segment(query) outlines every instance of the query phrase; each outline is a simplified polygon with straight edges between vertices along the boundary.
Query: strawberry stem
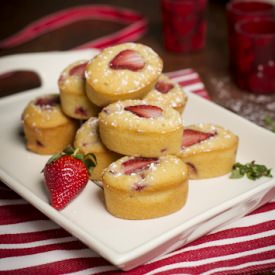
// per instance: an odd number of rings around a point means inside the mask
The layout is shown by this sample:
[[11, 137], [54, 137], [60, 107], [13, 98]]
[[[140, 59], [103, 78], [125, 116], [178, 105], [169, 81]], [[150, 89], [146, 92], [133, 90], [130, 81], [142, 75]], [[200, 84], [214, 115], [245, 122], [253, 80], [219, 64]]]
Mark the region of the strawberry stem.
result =
[[70, 145], [66, 147], [63, 151], [64, 154], [67, 155], [74, 155], [76, 149]]
[[84, 162], [87, 168], [90, 175], [92, 174], [94, 168], [97, 164], [97, 160], [95, 155], [92, 153], [88, 153], [90, 154], [85, 155]]

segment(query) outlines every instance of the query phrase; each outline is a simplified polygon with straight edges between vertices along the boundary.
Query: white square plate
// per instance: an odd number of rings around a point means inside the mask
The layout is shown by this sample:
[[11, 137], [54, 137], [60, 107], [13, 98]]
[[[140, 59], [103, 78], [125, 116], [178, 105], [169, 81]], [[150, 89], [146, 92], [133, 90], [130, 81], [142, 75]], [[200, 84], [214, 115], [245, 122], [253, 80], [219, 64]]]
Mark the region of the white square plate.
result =
[[[19, 135], [21, 124], [20, 119], [22, 111], [28, 102], [35, 97], [44, 93], [57, 92], [57, 79], [62, 69], [72, 62], [80, 59], [92, 57], [96, 52], [92, 50], [79, 51], [27, 54], [4, 57], [0, 61], [0, 73], [15, 69], [29, 69], [38, 72], [42, 80], [43, 87], [0, 99], [0, 124], [1, 128], [0, 137], [1, 150], [0, 167], [0, 178], [11, 188], [54, 221], [95, 251], [115, 265], [124, 270], [128, 270], [175, 249], [201, 236], [231, 220], [242, 216], [272, 199], [275, 194], [275, 178], [262, 178], [256, 181], [251, 181], [244, 178], [239, 180], [230, 180], [228, 175], [212, 179], [196, 181], [190, 181], [190, 192], [186, 206], [176, 213], [156, 219], [131, 221], [113, 217], [105, 210], [102, 190], [92, 182], [88, 184], [84, 191], [67, 207], [62, 211], [58, 212], [49, 205], [47, 194], [44, 187], [41, 171], [48, 157], [35, 154], [26, 150], [23, 138]], [[275, 171], [275, 135], [269, 131], [259, 127], [244, 119], [208, 101], [192, 94], [188, 94], [189, 100], [183, 118], [185, 124], [204, 122], [217, 123], [235, 132], [240, 138], [237, 160], [241, 162], [248, 162], [254, 160], [271, 168]]]

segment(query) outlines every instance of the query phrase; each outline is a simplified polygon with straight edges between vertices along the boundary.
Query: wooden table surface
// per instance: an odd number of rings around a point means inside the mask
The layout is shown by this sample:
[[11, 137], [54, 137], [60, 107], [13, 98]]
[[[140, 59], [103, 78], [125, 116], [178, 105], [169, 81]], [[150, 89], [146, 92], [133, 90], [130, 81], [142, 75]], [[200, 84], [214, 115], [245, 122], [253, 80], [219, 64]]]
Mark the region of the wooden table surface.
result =
[[[108, 0], [103, 1], [97, 0], [90, 1], [80, 0], [76, 1], [72, 0], [60, 1], [35, 1], [28, 0], [22, 1], [11, 0], [1, 3], [0, 15], [2, 26], [0, 32], [0, 40], [18, 31], [26, 25], [50, 13], [66, 8], [78, 5], [89, 4], [109, 4], [115, 6], [129, 8], [137, 11], [144, 15], [149, 21], [149, 27], [148, 31], [139, 41], [153, 48], [163, 59], [165, 72], [186, 68], [193, 68], [199, 73], [207, 89], [212, 100], [221, 105], [262, 126], [268, 127], [264, 122], [264, 117], [269, 116], [275, 119], [275, 95], [253, 95], [239, 89], [231, 79], [228, 66], [227, 29], [225, 11], [225, 6], [227, 1], [217, 0], [209, 0], [207, 14], [208, 25], [206, 47], [201, 52], [192, 54], [177, 54], [166, 51], [163, 46], [162, 25], [160, 11], [160, 0], [140, 0], [136, 1]], [[4, 50], [0, 48], [0, 56], [19, 53], [60, 50], [67, 50], [85, 42], [120, 29], [121, 25], [118, 23], [89, 20], [84, 20], [40, 36], [33, 40], [16, 47]], [[7, 78], [0, 79], [0, 97], [23, 90], [33, 86], [38, 85], [36, 77], [31, 74], [22, 75], [16, 74], [16, 80]]]

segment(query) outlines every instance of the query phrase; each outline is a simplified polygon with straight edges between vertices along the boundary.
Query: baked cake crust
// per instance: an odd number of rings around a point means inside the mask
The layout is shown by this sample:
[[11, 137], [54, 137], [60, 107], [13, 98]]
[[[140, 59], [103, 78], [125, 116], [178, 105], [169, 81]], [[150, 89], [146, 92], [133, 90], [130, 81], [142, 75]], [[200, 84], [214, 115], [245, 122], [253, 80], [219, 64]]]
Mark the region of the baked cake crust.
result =
[[62, 151], [67, 146], [73, 143], [76, 131], [79, 125], [77, 121], [66, 116], [61, 109], [59, 95], [55, 94], [44, 95], [33, 100], [28, 104], [23, 112], [22, 117], [23, 127], [27, 143], [27, 147], [29, 150], [39, 154], [53, 154]]
[[[124, 155], [138, 155], [146, 157], [153, 157], [157, 156], [177, 153], [180, 149], [181, 145], [183, 125], [182, 123], [180, 114], [172, 108], [168, 107], [162, 107], [155, 105], [149, 105], [146, 101], [138, 100], [127, 100], [125, 101], [121, 101], [108, 105], [99, 113], [99, 128], [101, 139], [107, 148]], [[131, 111], [131, 108], [138, 111], [140, 108], [142, 112], [149, 112], [149, 117], [140, 116]], [[158, 114], [156, 117], [150, 117], [152, 111], [152, 115]]]
[[[186, 202], [188, 194], [188, 169], [184, 163], [176, 157], [171, 155], [166, 155], [158, 158], [148, 159], [140, 157], [123, 157], [109, 166], [105, 171], [103, 177], [103, 183], [106, 206], [107, 210], [113, 215], [125, 219], [146, 219], [159, 217], [170, 214], [179, 210], [183, 207]], [[128, 169], [127, 165], [139, 165], [138, 162], [146, 163], [148, 160], [148, 163], [142, 167], [136, 168], [131, 172], [132, 167]]]
[[186, 147], [182, 146], [181, 151], [176, 155], [179, 157], [189, 166], [190, 173], [190, 179], [202, 179], [216, 177], [224, 175], [228, 173], [232, 170], [234, 162], [235, 164], [238, 145], [238, 136], [229, 130], [226, 129], [221, 126], [212, 124], [201, 123], [194, 125], [186, 126], [183, 134], [183, 144], [184, 140], [185, 132], [190, 130], [198, 131], [206, 134], [209, 137], [205, 139]]
[[[124, 43], [118, 45], [106, 48], [89, 62], [85, 73], [87, 82], [86, 92], [90, 100], [95, 104], [99, 106], [105, 106], [113, 102], [120, 100], [142, 98], [145, 94], [151, 90], [161, 74], [163, 67], [163, 62], [156, 52], [155, 52], [149, 47], [142, 44], [134, 43]], [[119, 60], [115, 63], [126, 65], [124, 66], [112, 66], [114, 60]], [[131, 64], [138, 65], [133, 67]]]

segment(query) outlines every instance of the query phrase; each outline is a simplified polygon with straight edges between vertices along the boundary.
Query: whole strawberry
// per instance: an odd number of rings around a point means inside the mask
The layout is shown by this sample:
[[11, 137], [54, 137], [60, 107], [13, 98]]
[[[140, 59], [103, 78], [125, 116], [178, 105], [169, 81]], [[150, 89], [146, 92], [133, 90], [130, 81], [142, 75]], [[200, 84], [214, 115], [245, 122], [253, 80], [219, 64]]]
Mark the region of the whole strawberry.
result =
[[71, 147], [68, 147], [62, 152], [52, 156], [46, 164], [43, 170], [46, 185], [49, 191], [50, 195], [51, 204], [54, 208], [58, 210], [62, 210], [66, 206], [82, 191], [88, 182], [89, 178], [89, 173], [91, 173], [93, 167], [95, 166], [96, 162], [95, 158], [93, 154], [84, 155], [79, 153], [78, 150]]

